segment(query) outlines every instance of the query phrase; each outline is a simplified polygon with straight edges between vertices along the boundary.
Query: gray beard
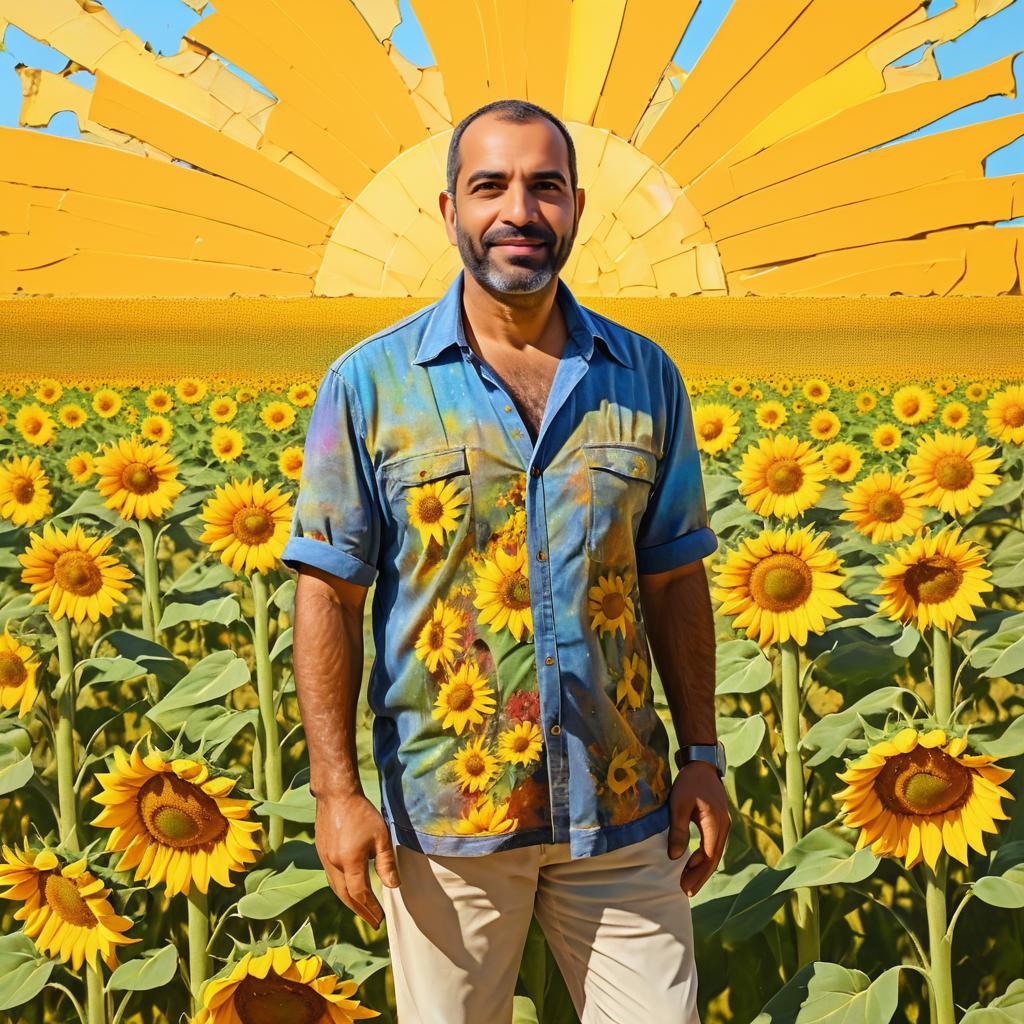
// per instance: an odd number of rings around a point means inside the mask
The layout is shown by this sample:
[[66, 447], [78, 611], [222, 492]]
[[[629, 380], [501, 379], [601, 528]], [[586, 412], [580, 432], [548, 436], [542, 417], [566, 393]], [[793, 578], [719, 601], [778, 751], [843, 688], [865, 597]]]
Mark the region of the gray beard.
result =
[[[500, 270], [490, 258], [490, 246], [478, 251], [471, 239], [460, 230], [456, 220], [456, 230], [459, 251], [466, 269], [483, 288], [500, 293], [533, 293], [545, 288], [565, 264], [571, 251], [576, 233], [575, 225], [572, 235], [563, 240], [562, 247], [552, 255], [551, 249], [546, 249], [547, 257], [543, 265], [536, 267], [523, 265], [516, 270]], [[532, 261], [533, 257], [523, 256], [523, 261]]]

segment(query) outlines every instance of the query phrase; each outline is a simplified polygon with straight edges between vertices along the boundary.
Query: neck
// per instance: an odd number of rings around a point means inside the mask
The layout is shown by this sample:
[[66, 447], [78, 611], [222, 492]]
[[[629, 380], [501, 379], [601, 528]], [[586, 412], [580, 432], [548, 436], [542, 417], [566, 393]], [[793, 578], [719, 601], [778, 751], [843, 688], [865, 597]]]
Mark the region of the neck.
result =
[[463, 320], [467, 339], [480, 356], [480, 345], [500, 351], [524, 353], [530, 349], [558, 356], [565, 341], [566, 331], [563, 315], [556, 300], [558, 277], [554, 277], [545, 288], [533, 293], [496, 293], [484, 288], [472, 275], [464, 274], [461, 300]]

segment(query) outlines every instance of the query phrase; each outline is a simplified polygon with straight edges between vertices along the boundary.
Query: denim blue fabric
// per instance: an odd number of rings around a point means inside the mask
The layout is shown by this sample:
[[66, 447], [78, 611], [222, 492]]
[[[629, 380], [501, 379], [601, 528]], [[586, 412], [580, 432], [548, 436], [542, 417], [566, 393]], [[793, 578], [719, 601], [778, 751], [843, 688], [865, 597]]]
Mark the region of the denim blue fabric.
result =
[[464, 270], [439, 300], [351, 347], [332, 363], [320, 384], [307, 428], [304, 463], [283, 563], [296, 570], [304, 562], [365, 587], [373, 584], [372, 627], [376, 651], [368, 683], [374, 759], [381, 783], [381, 809], [394, 841], [426, 853], [472, 856], [531, 844], [569, 842], [572, 858], [594, 855], [642, 840], [668, 826], [669, 736], [652, 703], [650, 652], [640, 602], [637, 574], [662, 572], [710, 555], [719, 544], [709, 525], [688, 392], [676, 366], [658, 344], [580, 305], [561, 279], [556, 294], [569, 332], [535, 445], [500, 375], [473, 353], [465, 338], [461, 301]]

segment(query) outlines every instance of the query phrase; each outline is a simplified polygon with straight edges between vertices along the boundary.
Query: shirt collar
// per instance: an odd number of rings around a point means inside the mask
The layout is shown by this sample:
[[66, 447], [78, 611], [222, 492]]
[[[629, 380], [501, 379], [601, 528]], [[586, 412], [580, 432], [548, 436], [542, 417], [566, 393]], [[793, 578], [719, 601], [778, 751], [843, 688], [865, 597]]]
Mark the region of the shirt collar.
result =
[[[457, 344], [464, 349], [470, 349], [464, 331], [461, 313], [462, 288], [466, 270], [462, 267], [444, 294], [435, 304], [428, 317], [426, 326], [413, 362], [419, 364], [429, 362], [450, 345]], [[630, 368], [633, 364], [625, 343], [613, 327], [599, 323], [590, 312], [578, 303], [571, 291], [562, 279], [558, 278], [556, 299], [560, 304], [571, 338], [575, 338], [580, 348], [580, 353], [589, 361], [592, 355], [595, 340], [601, 341], [606, 352], [617, 361]]]

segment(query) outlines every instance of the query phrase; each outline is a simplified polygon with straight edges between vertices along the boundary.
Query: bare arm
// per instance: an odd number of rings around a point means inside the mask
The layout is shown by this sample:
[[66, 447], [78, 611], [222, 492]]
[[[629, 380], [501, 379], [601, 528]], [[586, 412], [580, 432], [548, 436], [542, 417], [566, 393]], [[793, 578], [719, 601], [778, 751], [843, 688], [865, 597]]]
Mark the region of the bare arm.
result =
[[316, 847], [331, 886], [339, 899], [373, 926], [378, 928], [384, 913], [369, 883], [368, 859], [372, 857], [382, 883], [393, 886], [399, 883], [390, 836], [379, 810], [365, 797], [359, 778], [355, 731], [356, 711], [363, 670], [363, 618], [367, 589], [309, 565], [302, 566], [296, 587], [293, 656], [297, 695], [310, 759], [311, 791], [316, 800]]
[[[715, 646], [714, 619], [703, 561], [699, 560], [664, 573], [639, 575], [639, 586], [642, 609], [652, 653], [669, 704], [679, 745], [716, 743], [717, 737], [715, 710]], [[713, 765], [695, 759], [677, 773], [669, 798], [671, 819], [668, 842], [669, 857], [675, 859], [688, 849], [690, 822], [696, 820], [701, 836], [701, 846], [688, 858], [679, 884], [691, 897], [697, 893], [716, 868], [724, 850], [731, 823], [727, 797]]]

